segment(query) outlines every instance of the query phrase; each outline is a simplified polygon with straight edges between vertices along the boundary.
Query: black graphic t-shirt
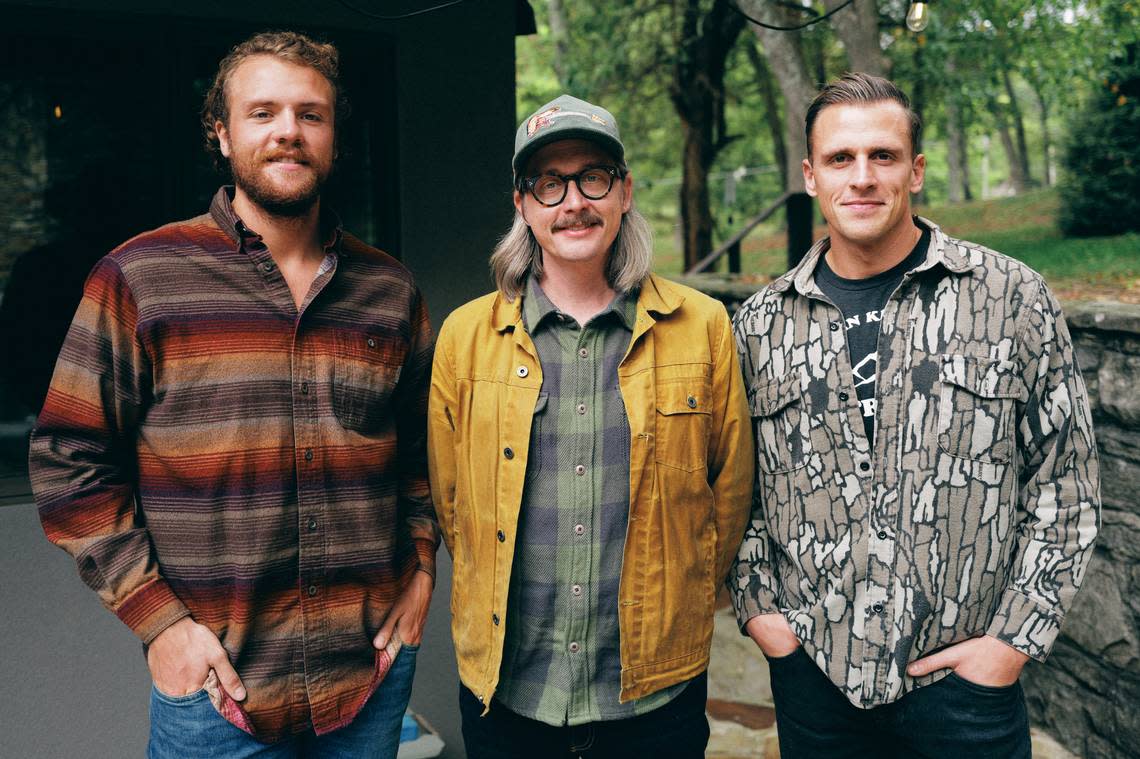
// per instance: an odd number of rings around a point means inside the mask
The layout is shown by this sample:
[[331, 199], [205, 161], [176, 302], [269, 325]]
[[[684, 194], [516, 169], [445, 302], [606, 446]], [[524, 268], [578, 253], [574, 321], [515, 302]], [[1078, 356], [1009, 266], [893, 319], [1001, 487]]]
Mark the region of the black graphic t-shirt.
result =
[[844, 317], [853, 382], [861, 409], [866, 436], [873, 447], [876, 406], [875, 387], [877, 372], [877, 344], [882, 309], [907, 272], [917, 266], [925, 259], [930, 237], [930, 230], [923, 229], [920, 240], [904, 260], [889, 270], [864, 279], [846, 279], [838, 276], [829, 268], [825, 256], [821, 256], [816, 273], [816, 283], [827, 297], [839, 308]]

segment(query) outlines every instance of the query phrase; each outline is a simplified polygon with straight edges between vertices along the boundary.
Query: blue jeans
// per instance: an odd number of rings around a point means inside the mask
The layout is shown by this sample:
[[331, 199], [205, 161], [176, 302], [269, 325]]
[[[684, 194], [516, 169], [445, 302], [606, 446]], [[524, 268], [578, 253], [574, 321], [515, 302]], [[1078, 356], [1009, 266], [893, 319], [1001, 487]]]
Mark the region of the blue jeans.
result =
[[936, 759], [966, 757], [970, 759], [1030, 759], [1031, 744], [1026, 706], [1020, 683], [1002, 688], [975, 684], [952, 673], [941, 680], [909, 692], [895, 702], [870, 709], [856, 708], [831, 682], [802, 648], [787, 656], [768, 659], [781, 757], [785, 759], [859, 759], [863, 757]]
[[152, 686], [150, 706], [150, 730], [147, 759], [292, 759], [302, 757], [345, 757], [375, 759], [393, 759], [397, 756], [402, 720], [411, 692], [419, 646], [403, 646], [385, 678], [350, 725], [318, 737], [311, 729], [273, 744], [262, 743], [227, 721], [216, 712], [204, 690], [181, 697], [168, 697]]

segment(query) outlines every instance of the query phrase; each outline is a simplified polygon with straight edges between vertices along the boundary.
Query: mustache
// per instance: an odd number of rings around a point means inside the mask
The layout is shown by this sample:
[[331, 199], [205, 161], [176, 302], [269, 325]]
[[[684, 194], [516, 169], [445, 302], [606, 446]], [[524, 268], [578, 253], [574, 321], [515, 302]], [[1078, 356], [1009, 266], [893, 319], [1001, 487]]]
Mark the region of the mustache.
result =
[[560, 218], [552, 227], [553, 231], [564, 229], [575, 226], [601, 224], [603, 220], [599, 215], [589, 210], [584, 210], [576, 214]]
[[303, 150], [291, 149], [278, 149], [265, 154], [264, 159], [270, 162], [284, 160], [290, 160], [306, 164], [310, 163], [309, 157]]

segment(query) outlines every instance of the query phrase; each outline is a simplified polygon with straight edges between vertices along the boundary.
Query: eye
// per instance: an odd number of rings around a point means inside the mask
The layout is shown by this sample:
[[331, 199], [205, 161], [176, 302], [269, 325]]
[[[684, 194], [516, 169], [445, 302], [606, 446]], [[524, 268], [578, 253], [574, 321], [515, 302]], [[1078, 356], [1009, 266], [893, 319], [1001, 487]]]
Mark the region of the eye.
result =
[[592, 169], [582, 173], [581, 178], [581, 182], [588, 187], [597, 187], [606, 183], [608, 175], [603, 169]]
[[874, 154], [873, 159], [881, 161], [890, 161], [894, 159], [894, 154], [890, 152], [886, 151], [879, 151]]
[[318, 113], [307, 113], [302, 116], [302, 119], [307, 121], [314, 122], [318, 122], [323, 121], [323, 116]]
[[850, 161], [850, 156], [846, 154], [836, 154], [830, 159], [830, 163], [834, 165], [844, 165]]
[[267, 110], [261, 109], [251, 113], [251, 118], [261, 120], [271, 118], [272, 114], [270, 114]]
[[537, 178], [535, 188], [541, 193], [557, 192], [561, 189], [562, 181], [559, 177], [545, 176]]

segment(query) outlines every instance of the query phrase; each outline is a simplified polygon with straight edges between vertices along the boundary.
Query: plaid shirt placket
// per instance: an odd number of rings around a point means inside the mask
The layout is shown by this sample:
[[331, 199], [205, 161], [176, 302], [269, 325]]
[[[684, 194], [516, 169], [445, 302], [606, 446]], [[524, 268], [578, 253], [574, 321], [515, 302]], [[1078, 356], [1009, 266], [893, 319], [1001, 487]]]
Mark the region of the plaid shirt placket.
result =
[[508, 607], [505, 649], [497, 700], [518, 714], [550, 724], [577, 724], [636, 716], [666, 704], [685, 686], [680, 684], [635, 701], [619, 705], [620, 675], [618, 593], [629, 507], [629, 428], [618, 383], [617, 368], [628, 346], [636, 313], [636, 294], [622, 294], [584, 327], [561, 315], [532, 279], [523, 302], [523, 318], [536, 347], [543, 372], [543, 385], [535, 410]]

